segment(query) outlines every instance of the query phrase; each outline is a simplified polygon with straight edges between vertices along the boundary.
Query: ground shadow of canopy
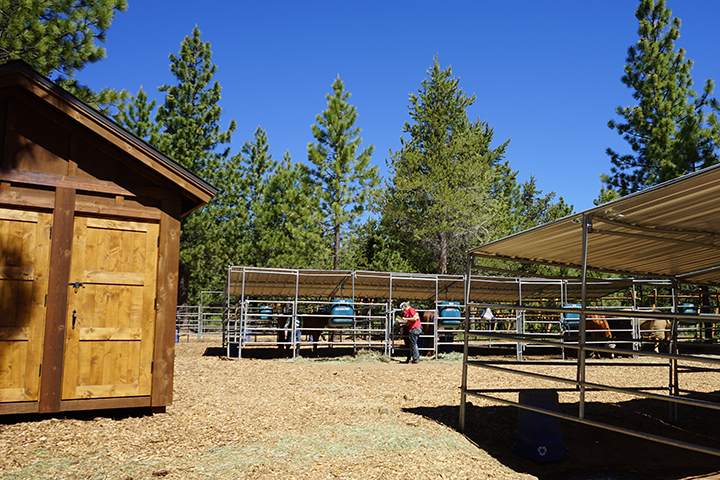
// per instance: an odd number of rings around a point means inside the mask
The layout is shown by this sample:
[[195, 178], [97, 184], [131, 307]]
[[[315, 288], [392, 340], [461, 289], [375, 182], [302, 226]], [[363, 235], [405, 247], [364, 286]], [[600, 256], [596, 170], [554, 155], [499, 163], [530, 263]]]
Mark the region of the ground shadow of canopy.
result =
[[[503, 464], [515, 471], [528, 473], [541, 480], [580, 479], [638, 480], [643, 479], [677, 480], [692, 477], [704, 478], [720, 471], [720, 457], [685, 450], [611, 431], [569, 421], [561, 420], [563, 444], [569, 450], [564, 460], [552, 462], [535, 462], [521, 457], [511, 449], [516, 443], [518, 423], [518, 408], [509, 406], [476, 406], [468, 403], [465, 437]], [[679, 426], [667, 425], [668, 403], [645, 399], [637, 399], [613, 404], [593, 402], [585, 404], [588, 418], [622, 426], [643, 429], [652, 433], [667, 435], [669, 427], [673, 436], [687, 442], [717, 447], [720, 442], [720, 432], [717, 428], [720, 412], [682, 406]], [[454, 429], [458, 426], [458, 406], [406, 408], [406, 412], [419, 415]], [[577, 414], [578, 403], [568, 403], [559, 405], [561, 413]]]

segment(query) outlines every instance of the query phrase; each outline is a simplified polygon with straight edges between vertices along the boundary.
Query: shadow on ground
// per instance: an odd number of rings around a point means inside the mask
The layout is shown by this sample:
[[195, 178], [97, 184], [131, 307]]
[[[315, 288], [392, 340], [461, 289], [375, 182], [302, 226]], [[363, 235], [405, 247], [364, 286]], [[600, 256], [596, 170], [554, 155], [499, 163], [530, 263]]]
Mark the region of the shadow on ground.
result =
[[[543, 480], [648, 480], [652, 479], [675, 480], [689, 478], [720, 478], [720, 457], [689, 450], [566, 420], [560, 420], [563, 444], [569, 451], [563, 460], [552, 462], [534, 462], [515, 453], [512, 448], [516, 444], [518, 423], [518, 408], [510, 406], [496, 406], [480, 407], [467, 403], [465, 436], [500, 462], [515, 471], [527, 473]], [[633, 428], [689, 443], [720, 449], [720, 412], [681, 405], [679, 426], [667, 424], [668, 403], [645, 399], [639, 399], [616, 404], [586, 403], [586, 418], [626, 428]], [[438, 407], [417, 407], [404, 410], [432, 420], [454, 429], [458, 428], [459, 406], [442, 406]], [[578, 404], [560, 404], [560, 412], [577, 416]]]
[[[282, 349], [275, 347], [254, 347], [252, 348], [244, 348], [242, 351], [242, 358], [251, 359], [293, 359], [292, 350], [288, 349]], [[313, 352], [311, 347], [306, 348], [301, 348], [299, 352], [299, 356], [305, 358], [336, 358], [353, 355], [355, 351], [352, 347], [346, 348], [335, 347], [333, 348], [318, 348], [316, 352]], [[227, 357], [227, 350], [221, 347], [209, 347], [204, 351], [203, 356]], [[238, 358], [236, 356], [227, 358]]]
[[107, 409], [48, 413], [14, 414], [0, 416], [0, 425], [9, 425], [19, 423], [38, 423], [50, 419], [71, 419], [83, 421], [97, 421], [103, 419], [121, 420], [129, 418], [136, 418], [149, 416], [153, 416], [155, 412], [151, 407], [139, 408]]

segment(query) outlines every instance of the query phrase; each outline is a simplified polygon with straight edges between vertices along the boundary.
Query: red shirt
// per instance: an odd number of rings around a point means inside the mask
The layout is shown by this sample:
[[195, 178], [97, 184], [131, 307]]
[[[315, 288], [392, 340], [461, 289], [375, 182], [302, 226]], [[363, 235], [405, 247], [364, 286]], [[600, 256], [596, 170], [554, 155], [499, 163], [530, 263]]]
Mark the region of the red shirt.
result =
[[[407, 324], [409, 330], [413, 329], [414, 328], [421, 328], [421, 320], [419, 316], [417, 318], [417, 319]], [[404, 313], [403, 318], [411, 318], [419, 314], [418, 313], [414, 308], [410, 307], [406, 310], [408, 311]]]

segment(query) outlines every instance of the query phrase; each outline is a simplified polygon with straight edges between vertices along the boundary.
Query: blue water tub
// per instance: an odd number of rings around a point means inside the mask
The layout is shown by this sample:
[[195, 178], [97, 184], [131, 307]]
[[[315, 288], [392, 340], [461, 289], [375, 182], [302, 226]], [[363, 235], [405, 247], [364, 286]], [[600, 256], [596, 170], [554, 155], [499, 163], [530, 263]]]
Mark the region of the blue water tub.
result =
[[354, 311], [352, 301], [348, 299], [332, 299], [330, 325], [339, 326], [352, 325], [354, 317]]
[[260, 320], [271, 320], [271, 315], [273, 314], [273, 310], [272, 306], [270, 306], [264, 305], [259, 307], [260, 316]]
[[[563, 318], [567, 328], [571, 328], [579, 331], [579, 326], [580, 312], [577, 313], [564, 313]], [[581, 304], [565, 304], [562, 308], [581, 308]]]
[[[678, 306], [678, 313], [682, 314], [693, 315], [698, 315], [698, 310], [694, 303], [684, 303]], [[681, 319], [680, 322], [684, 323], [688, 323], [693, 324], [698, 322], [686, 319]]]
[[439, 315], [439, 325], [446, 327], [458, 327], [461, 323], [461, 312], [459, 306], [459, 302], [440, 302], [438, 307]]

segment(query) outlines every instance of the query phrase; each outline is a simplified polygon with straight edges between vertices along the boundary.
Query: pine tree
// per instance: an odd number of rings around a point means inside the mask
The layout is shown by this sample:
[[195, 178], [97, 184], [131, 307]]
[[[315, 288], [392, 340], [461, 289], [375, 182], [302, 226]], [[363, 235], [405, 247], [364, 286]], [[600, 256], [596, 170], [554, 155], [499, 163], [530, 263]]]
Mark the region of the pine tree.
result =
[[464, 272], [465, 250], [492, 237], [495, 224], [502, 219], [507, 208], [502, 200], [491, 195], [505, 173], [502, 160], [508, 140], [494, 149], [490, 147], [493, 137], [493, 130], [486, 122], [470, 121], [466, 110], [475, 102], [475, 96], [467, 96], [459, 86], [459, 80], [452, 78], [452, 68], [442, 70], [436, 57], [417, 94], [411, 94], [409, 109], [412, 122], [406, 122], [402, 131], [410, 138], [401, 138], [402, 148], [390, 155], [389, 170], [393, 178], [382, 203], [383, 221], [390, 232], [404, 241], [406, 254], [420, 272], [459, 273]]
[[323, 234], [322, 214], [319, 207], [320, 201], [315, 189], [312, 185], [308, 169], [303, 163], [293, 163], [287, 151], [283, 158], [267, 182], [254, 217], [252, 227], [258, 234], [254, 247], [254, 257], [256, 266], [291, 268], [310, 268], [317, 269], [326, 268], [326, 260], [329, 256], [331, 250], [322, 242]]
[[94, 42], [103, 42], [116, 12], [124, 12], [127, 8], [127, 0], [101, 0], [89, 2], [85, 0], [58, 0], [36, 1], [4, 0], [0, 6], [0, 64], [15, 59], [22, 59], [40, 73], [49, 77], [90, 104], [108, 114], [111, 107], [126, 97], [126, 93], [107, 88], [97, 93], [75, 80], [75, 74], [87, 64], [97, 62], [105, 57], [107, 50]]
[[[623, 119], [620, 123], [611, 120], [608, 124], [611, 129], [615, 129], [629, 144], [633, 153], [621, 155], [608, 147], [607, 151], [612, 163], [611, 174], [601, 176], [603, 182], [623, 195], [678, 177], [718, 162], [717, 150], [720, 145], [720, 128], [717, 117], [718, 101], [710, 97], [714, 88], [713, 80], [708, 79], [700, 96], [692, 89], [693, 81], [690, 73], [693, 62], [685, 57], [685, 51], [681, 48], [676, 52], [674, 43], [679, 37], [680, 19], [671, 17], [671, 12], [664, 0], [642, 0], [635, 14], [639, 22], [639, 42], [629, 48], [623, 82], [634, 91], [633, 96], [638, 105], [617, 108], [616, 113]], [[709, 114], [704, 113], [706, 108], [710, 110]]]
[[240, 156], [229, 157], [231, 136], [236, 127], [235, 122], [231, 121], [227, 131], [221, 131], [220, 122], [222, 110], [219, 105], [221, 88], [218, 82], [212, 79], [218, 67], [211, 61], [212, 55], [210, 44], [201, 40], [201, 33], [196, 26], [191, 35], [184, 38], [178, 56], [170, 54], [171, 71], [178, 81], [175, 85], [163, 85], [159, 90], [166, 93], [164, 104], [159, 107], [156, 120], [164, 129], [159, 142], [159, 149], [189, 170], [217, 187], [220, 191], [210, 203], [183, 218], [181, 228], [180, 257], [180, 280], [179, 303], [198, 302], [200, 291], [220, 289], [224, 283], [227, 264], [237, 264], [238, 247], [242, 242], [242, 227], [245, 223], [241, 182]]
[[416, 271], [412, 262], [403, 253], [403, 245], [401, 241], [390, 233], [382, 222], [375, 219], [370, 218], [360, 227], [350, 239], [347, 249], [347, 258], [342, 259], [346, 262], [341, 265], [341, 269], [354, 270], [384, 271], [395, 272], [412, 272]]
[[127, 130], [134, 134], [141, 139], [156, 147], [159, 143], [162, 126], [153, 119], [153, 113], [157, 104], [156, 100], [149, 101], [148, 97], [142, 87], [141, 87], [137, 95], [132, 96], [129, 103], [120, 105], [118, 114], [114, 117], [116, 121]]
[[259, 125], [254, 134], [254, 140], [245, 142], [241, 150], [244, 156], [243, 179], [244, 189], [247, 196], [247, 202], [246, 207], [249, 213], [249, 221], [252, 223], [264, 195], [267, 181], [277, 167], [277, 163], [269, 152], [269, 146], [266, 132]]
[[333, 94], [326, 94], [327, 109], [316, 117], [317, 124], [311, 127], [315, 143], [308, 143], [308, 158], [311, 164], [311, 176], [319, 190], [320, 208], [326, 219], [326, 231], [332, 239], [333, 268], [339, 270], [341, 249], [345, 234], [355, 229], [355, 222], [364, 214], [367, 198], [379, 184], [378, 168], [369, 164], [374, 147], [370, 145], [358, 153], [362, 140], [359, 136], [361, 129], [355, 125], [358, 116], [356, 107], [348, 103], [350, 93], [345, 91], [343, 83], [338, 75], [332, 86]]
[[247, 265], [262, 266], [267, 262], [267, 257], [260, 244], [260, 239], [264, 232], [264, 228], [259, 225], [259, 216], [265, 202], [269, 179], [277, 167], [277, 163], [269, 152], [269, 146], [266, 132], [259, 125], [255, 132], [253, 141], [246, 141], [241, 150], [243, 156], [242, 179], [242, 189], [245, 196], [245, 208], [247, 213], [245, 231], [246, 231], [245, 252], [243, 256]]
[[531, 175], [530, 179], [519, 186], [519, 200], [514, 206], [513, 210], [515, 214], [514, 231], [507, 233], [510, 234], [529, 229], [534, 227], [566, 216], [572, 214], [573, 209], [572, 205], [567, 205], [561, 196], [556, 203], [555, 200], [556, 193], [553, 192], [543, 195], [543, 191], [538, 189], [535, 177]]

